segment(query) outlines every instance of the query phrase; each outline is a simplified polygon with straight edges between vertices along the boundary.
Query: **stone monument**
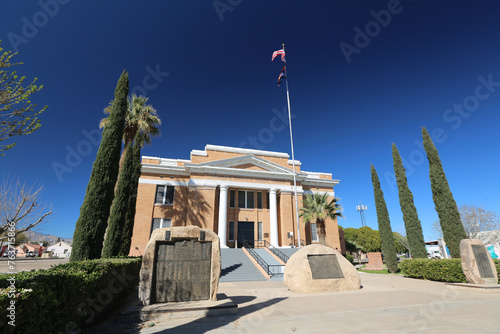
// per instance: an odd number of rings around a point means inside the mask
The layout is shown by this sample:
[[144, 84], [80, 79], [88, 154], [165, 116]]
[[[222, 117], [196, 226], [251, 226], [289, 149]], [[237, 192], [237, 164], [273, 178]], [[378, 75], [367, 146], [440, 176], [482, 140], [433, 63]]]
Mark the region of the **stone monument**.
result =
[[311, 293], [336, 291], [353, 290], [360, 289], [361, 285], [359, 274], [352, 264], [337, 251], [329, 247], [315, 244], [307, 246], [298, 251], [290, 257], [286, 265], [284, 273], [284, 282], [292, 292]]
[[494, 263], [487, 249], [480, 240], [472, 239], [463, 239], [460, 243], [460, 250], [462, 269], [468, 283], [475, 284], [498, 284], [498, 274]]
[[369, 261], [366, 265], [365, 268], [367, 270], [383, 270], [383, 263], [382, 259], [381, 252], [369, 252], [367, 254]]
[[145, 250], [140, 273], [139, 298], [144, 305], [159, 303], [209, 300], [216, 301], [221, 267], [219, 237], [214, 231], [193, 226], [158, 229], [154, 230]]

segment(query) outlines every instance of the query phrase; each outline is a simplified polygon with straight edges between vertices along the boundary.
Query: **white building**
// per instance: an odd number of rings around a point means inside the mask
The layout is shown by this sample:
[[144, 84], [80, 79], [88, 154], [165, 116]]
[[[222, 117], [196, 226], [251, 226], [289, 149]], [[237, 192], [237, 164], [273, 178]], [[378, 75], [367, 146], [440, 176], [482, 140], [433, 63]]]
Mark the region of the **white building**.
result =
[[48, 247], [46, 251], [51, 251], [54, 257], [69, 258], [71, 253], [72, 247], [72, 246], [67, 243], [63, 241], [62, 241]]

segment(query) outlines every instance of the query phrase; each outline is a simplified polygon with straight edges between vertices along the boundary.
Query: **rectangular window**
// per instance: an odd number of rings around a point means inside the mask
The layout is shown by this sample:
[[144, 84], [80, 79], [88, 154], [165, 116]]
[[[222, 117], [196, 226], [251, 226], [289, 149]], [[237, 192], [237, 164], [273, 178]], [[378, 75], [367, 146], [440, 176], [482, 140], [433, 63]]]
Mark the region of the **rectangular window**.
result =
[[258, 222], [258, 240], [261, 241], [263, 240], [263, 224], [262, 222]]
[[254, 204], [254, 192], [252, 191], [247, 191], [247, 206], [245, 207], [253, 209], [255, 207]]
[[153, 218], [152, 225], [151, 234], [155, 229], [162, 228], [166, 228], [171, 227], [171, 219], [159, 218]]
[[164, 197], [165, 193], [165, 186], [162, 186], [158, 185], [156, 191], [156, 198], [155, 203], [158, 203], [163, 204]]
[[268, 209], [270, 208], [269, 199], [269, 192], [266, 192], [266, 208]]
[[244, 191], [238, 191], [238, 208], [245, 208], [246, 206], [246, 192]]
[[172, 205], [174, 200], [174, 192], [175, 188], [174, 186], [170, 186], [158, 185], [157, 187], [156, 194], [155, 203], [159, 204]]
[[258, 209], [262, 209], [263, 208], [262, 205], [262, 192], [257, 192], [257, 207]]
[[313, 242], [317, 242], [319, 240], [317, 232], [317, 228], [316, 223], [312, 223], [310, 224], [311, 226], [311, 237]]
[[256, 206], [255, 205], [254, 191], [238, 191], [238, 208], [243, 208], [252, 209]]
[[229, 200], [230, 208], [234, 208], [235, 206], [235, 190], [230, 190], [229, 193]]
[[234, 241], [234, 221], [230, 221], [229, 224], [229, 236], [228, 234], [229, 241]]

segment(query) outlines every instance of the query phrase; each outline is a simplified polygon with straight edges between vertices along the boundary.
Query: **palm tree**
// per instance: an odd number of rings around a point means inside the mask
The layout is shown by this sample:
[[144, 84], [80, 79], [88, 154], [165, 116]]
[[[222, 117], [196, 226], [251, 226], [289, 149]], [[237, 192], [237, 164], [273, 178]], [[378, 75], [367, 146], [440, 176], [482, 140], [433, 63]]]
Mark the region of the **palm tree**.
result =
[[327, 193], [319, 194], [321, 193], [315, 193], [312, 195], [306, 194], [303, 200], [303, 206], [300, 210], [300, 217], [303, 217], [305, 225], [306, 224], [312, 221], [316, 221], [317, 232], [319, 237], [319, 244], [326, 246], [326, 230], [325, 221], [327, 218], [336, 219], [336, 217], [343, 217], [341, 211], [341, 206], [337, 202], [339, 198], [333, 198], [329, 203]]
[[[145, 144], [151, 144], [151, 137], [160, 135], [160, 131], [158, 126], [161, 125], [161, 121], [155, 109], [150, 105], [146, 104], [149, 98], [142, 96], [136, 96], [134, 93], [128, 100], [128, 111], [126, 116], [123, 136], [124, 148], [120, 160], [120, 171], [122, 166], [128, 144], [133, 141], [135, 136], [138, 131], [140, 132], [141, 147]], [[100, 128], [102, 128], [108, 123], [108, 118], [103, 118], [100, 122]], [[113, 101], [111, 101], [109, 106], [103, 110], [105, 114], [109, 114], [111, 110], [110, 107]]]

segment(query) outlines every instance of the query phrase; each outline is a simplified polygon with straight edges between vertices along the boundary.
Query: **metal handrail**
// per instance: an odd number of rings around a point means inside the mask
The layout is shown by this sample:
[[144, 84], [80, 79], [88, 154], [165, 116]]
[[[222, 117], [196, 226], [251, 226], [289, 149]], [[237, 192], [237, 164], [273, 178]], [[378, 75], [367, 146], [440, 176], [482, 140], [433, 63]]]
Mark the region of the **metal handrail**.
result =
[[[255, 248], [267, 248], [275, 255], [286, 264], [289, 258], [289, 257], [274, 246], [266, 240], [255, 240], [254, 242]], [[260, 245], [263, 243], [263, 246]]]
[[270, 265], [261, 258], [249, 244], [245, 241], [244, 242], [243, 246], [246, 248], [249, 253], [256, 261], [266, 272], [269, 276], [274, 276], [283, 274], [282, 269], [283, 265]]
[[270, 243], [266, 241], [265, 241], [264, 245], [268, 245], [267, 248], [275, 255], [279, 258], [286, 264], [289, 258], [289, 257], [274, 246]]

